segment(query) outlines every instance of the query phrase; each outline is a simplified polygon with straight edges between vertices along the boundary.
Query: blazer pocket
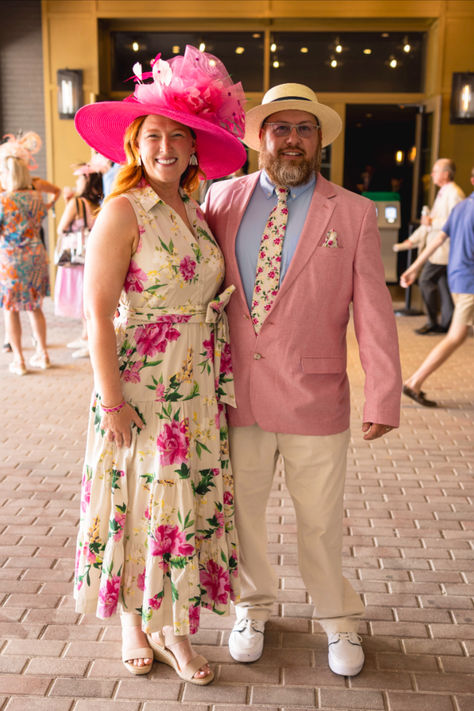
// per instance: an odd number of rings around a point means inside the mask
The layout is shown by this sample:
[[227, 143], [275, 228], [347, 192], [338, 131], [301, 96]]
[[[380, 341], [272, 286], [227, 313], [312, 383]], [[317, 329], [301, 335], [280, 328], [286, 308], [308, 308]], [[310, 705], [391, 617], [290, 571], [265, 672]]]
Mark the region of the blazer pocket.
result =
[[321, 357], [303, 356], [301, 359], [301, 365], [303, 373], [312, 374], [331, 374], [340, 373], [345, 371], [345, 359], [341, 357]]
[[318, 246], [316, 250], [316, 254], [318, 257], [329, 258], [342, 258], [344, 250], [341, 246], [336, 248], [332, 247], [328, 247]]

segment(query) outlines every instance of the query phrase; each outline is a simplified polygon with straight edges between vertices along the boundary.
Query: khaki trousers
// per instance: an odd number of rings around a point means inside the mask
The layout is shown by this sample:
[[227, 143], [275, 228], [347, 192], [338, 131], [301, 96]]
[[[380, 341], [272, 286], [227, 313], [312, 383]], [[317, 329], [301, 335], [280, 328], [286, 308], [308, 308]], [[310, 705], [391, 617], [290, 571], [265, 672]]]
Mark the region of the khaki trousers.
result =
[[230, 449], [235, 485], [236, 521], [240, 550], [241, 598], [236, 608], [237, 618], [247, 617], [267, 621], [277, 594], [277, 580], [267, 557], [267, 533], [265, 515], [276, 464], [279, 454], [283, 456], [286, 484], [293, 501], [297, 523], [298, 560], [301, 575], [315, 607], [315, 616], [327, 633], [357, 630], [358, 621], [364, 610], [361, 598], [342, 575], [343, 498], [350, 431], [328, 436], [314, 436], [270, 433], [255, 425], [248, 427], [230, 427]]

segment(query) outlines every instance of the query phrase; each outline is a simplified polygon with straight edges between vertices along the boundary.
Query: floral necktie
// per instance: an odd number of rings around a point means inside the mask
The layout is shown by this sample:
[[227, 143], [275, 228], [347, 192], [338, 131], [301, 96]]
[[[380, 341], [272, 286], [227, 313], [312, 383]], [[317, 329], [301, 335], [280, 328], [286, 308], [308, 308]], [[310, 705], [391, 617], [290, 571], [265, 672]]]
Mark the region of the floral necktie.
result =
[[251, 309], [252, 322], [256, 333], [259, 333], [264, 321], [271, 309], [279, 288], [280, 276], [281, 254], [288, 216], [287, 201], [289, 190], [283, 187], [276, 187], [277, 203], [269, 215], [262, 237], [259, 250]]

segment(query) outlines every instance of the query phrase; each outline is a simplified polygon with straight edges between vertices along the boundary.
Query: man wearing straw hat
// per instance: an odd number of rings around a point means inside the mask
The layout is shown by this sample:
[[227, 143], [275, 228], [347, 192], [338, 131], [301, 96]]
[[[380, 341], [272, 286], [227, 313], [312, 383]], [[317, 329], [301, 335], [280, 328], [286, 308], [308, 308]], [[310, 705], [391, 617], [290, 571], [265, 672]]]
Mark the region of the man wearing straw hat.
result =
[[361, 671], [365, 659], [357, 629], [365, 606], [342, 573], [343, 496], [349, 439], [350, 401], [346, 362], [346, 332], [352, 303], [354, 325], [365, 379], [365, 399], [362, 428], [363, 438], [371, 442], [399, 425], [401, 379], [396, 328], [380, 254], [380, 241], [373, 202], [326, 181], [319, 172], [321, 148], [333, 142], [341, 131], [341, 119], [333, 109], [320, 103], [311, 88], [300, 84], [284, 84], [269, 89], [260, 105], [248, 111], [245, 143], [259, 152], [260, 172], [212, 185], [206, 198], [206, 217], [224, 252], [227, 283], [238, 286], [228, 308], [236, 390], [237, 409], [229, 412], [231, 453], [235, 479], [236, 517], [239, 536], [242, 592], [229, 642], [231, 656], [241, 662], [253, 662], [262, 655], [265, 624], [272, 612], [277, 593], [275, 577], [267, 558], [265, 511], [278, 455], [283, 458], [287, 486], [294, 502], [298, 528], [298, 557], [301, 574], [314, 604], [316, 617], [328, 636], [328, 663], [335, 674], [353, 676]]

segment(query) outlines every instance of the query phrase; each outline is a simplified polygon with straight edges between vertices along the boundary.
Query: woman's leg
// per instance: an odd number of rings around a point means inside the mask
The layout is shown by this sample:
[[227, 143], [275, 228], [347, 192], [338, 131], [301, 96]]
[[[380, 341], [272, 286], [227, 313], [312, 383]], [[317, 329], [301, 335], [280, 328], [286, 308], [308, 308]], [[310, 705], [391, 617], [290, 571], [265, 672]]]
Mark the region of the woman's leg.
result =
[[4, 308], [4, 315], [6, 338], [7, 342], [10, 343], [13, 353], [14, 361], [20, 363], [24, 364], [24, 358], [22, 348], [21, 337], [22, 333], [21, 328], [20, 314], [18, 311], [8, 310]]
[[36, 344], [36, 352], [40, 355], [47, 355], [46, 334], [46, 320], [42, 310], [40, 307], [27, 313], [30, 320]]

